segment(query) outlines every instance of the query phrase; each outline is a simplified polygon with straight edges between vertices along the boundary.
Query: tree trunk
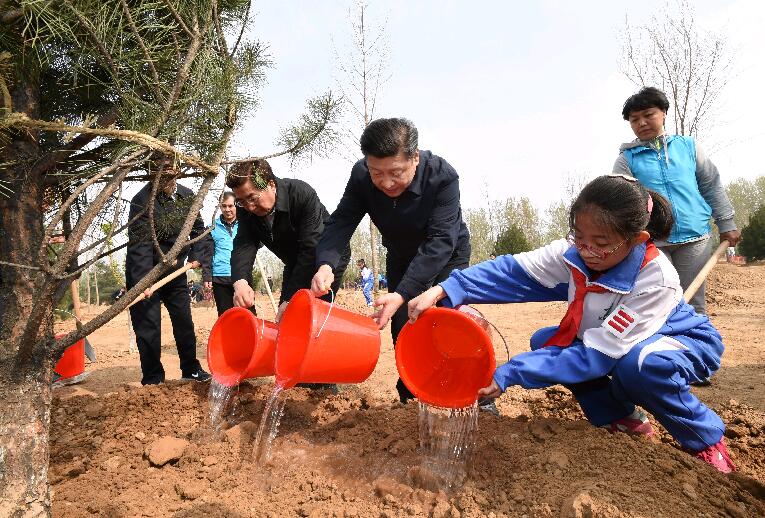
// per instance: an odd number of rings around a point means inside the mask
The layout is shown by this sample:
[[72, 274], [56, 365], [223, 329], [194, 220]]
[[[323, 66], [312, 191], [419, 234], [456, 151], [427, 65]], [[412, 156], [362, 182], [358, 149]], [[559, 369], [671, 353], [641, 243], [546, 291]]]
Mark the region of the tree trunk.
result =
[[3, 361], [0, 367], [0, 375], [3, 381], [0, 385], [0, 399], [3, 403], [3, 410], [0, 414], [0, 436], [4, 437], [0, 449], [0, 517], [41, 517], [50, 515], [50, 496], [48, 482], [49, 446], [48, 442], [51, 398], [50, 375], [50, 363], [39, 357], [38, 364], [21, 376], [14, 372], [14, 361]]
[[[0, 418], [0, 517], [45, 516], [50, 515], [50, 495], [48, 486], [50, 382], [51, 366], [48, 337], [52, 335], [52, 302], [55, 285], [46, 280], [37, 263], [43, 236], [43, 179], [29, 173], [29, 168], [39, 157], [39, 133], [34, 130], [10, 133], [10, 142], [0, 149], [0, 161], [7, 166], [0, 169], [0, 177], [13, 192], [10, 196], [0, 195], [0, 260], [14, 265], [0, 264], [0, 400], [3, 406]], [[17, 79], [12, 88], [13, 109], [36, 119], [39, 113], [36, 71]]]
[[377, 293], [379, 291], [378, 272], [379, 271], [378, 266], [377, 231], [376, 228], [370, 217], [370, 235], [371, 257], [371, 261], [373, 277], [373, 292]]
[[86, 293], [85, 302], [87, 306], [91, 306], [91, 273], [89, 269], [85, 271], [85, 279]]
[[[46, 281], [42, 273], [32, 268], [1, 266], [0, 271], [0, 400], [4, 403], [0, 415], [0, 517], [48, 516], [50, 512], [50, 497], [47, 474], [49, 457], [48, 445], [51, 371], [50, 344], [46, 339], [52, 336], [52, 302], [55, 285]], [[9, 262], [27, 266], [37, 258], [43, 235], [41, 207], [43, 194], [35, 189], [36, 182], [13, 182], [14, 195], [9, 198], [0, 198], [0, 229], [13, 229], [13, 233], [0, 230], [0, 257]], [[40, 302], [48, 300], [46, 304], [39, 306]]]
[[98, 269], [96, 265], [94, 265], [93, 271], [93, 275], [95, 290], [95, 304], [98, 308], [100, 305], [100, 298], [97, 273]]

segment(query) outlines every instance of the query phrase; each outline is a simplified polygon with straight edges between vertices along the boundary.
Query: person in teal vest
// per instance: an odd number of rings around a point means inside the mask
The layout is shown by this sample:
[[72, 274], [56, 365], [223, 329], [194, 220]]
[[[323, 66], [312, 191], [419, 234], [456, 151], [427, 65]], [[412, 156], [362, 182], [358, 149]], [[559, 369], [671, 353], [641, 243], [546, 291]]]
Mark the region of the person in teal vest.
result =
[[[720, 179], [718, 169], [704, 153], [691, 136], [667, 135], [664, 127], [669, 105], [666, 95], [658, 88], [645, 87], [625, 101], [621, 115], [628, 122], [637, 138], [631, 142], [623, 144], [613, 168], [613, 173], [633, 176], [648, 189], [658, 192], [670, 201], [675, 222], [668, 238], [655, 243], [670, 260], [678, 272], [682, 288], [687, 289], [711, 255], [710, 220], [714, 219], [722, 240], [728, 240], [731, 247], [740, 241], [740, 233], [734, 221], [734, 211]], [[698, 313], [705, 314], [705, 282], [689, 301]]]
[[212, 236], [214, 244], [214, 252], [212, 256], [212, 287], [218, 315], [233, 307], [234, 290], [231, 275], [231, 255], [233, 248], [233, 241], [237, 234], [238, 228], [238, 223], [234, 196], [233, 192], [228, 191], [223, 193], [222, 200], [220, 205], [221, 215], [215, 219], [215, 225], [212, 231]]

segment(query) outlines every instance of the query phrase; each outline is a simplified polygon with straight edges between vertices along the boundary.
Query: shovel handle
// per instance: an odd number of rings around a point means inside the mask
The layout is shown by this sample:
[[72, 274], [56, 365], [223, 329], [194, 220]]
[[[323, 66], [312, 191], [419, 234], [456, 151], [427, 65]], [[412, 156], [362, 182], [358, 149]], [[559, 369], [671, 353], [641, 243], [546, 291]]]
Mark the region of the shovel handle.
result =
[[[192, 261], [182, 267], [163, 278], [162, 278], [152, 285], [149, 289], [153, 292], [183, 274], [190, 269], [194, 268], [198, 262]], [[129, 304], [125, 309], [129, 308], [146, 298], [145, 293], [141, 293], [138, 297]]]
[[699, 272], [692, 282], [688, 287], [684, 293], [684, 298], [687, 303], [696, 293], [705, 280], [708, 274], [718, 261], [719, 257], [724, 253], [729, 246], [729, 242], [727, 240], [723, 240], [715, 251]]

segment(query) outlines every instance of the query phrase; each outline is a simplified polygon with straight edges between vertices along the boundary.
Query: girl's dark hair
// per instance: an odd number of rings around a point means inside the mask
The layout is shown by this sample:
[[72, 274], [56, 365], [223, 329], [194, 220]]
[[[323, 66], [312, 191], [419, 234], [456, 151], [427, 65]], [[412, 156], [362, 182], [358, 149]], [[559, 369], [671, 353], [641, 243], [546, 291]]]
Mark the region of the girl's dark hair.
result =
[[653, 87], [644, 87], [637, 93], [631, 96], [625, 101], [622, 112], [623, 119], [629, 121], [630, 112], [644, 110], [650, 108], [657, 108], [666, 113], [669, 109], [670, 104], [664, 92], [657, 88]]
[[[662, 240], [668, 238], [674, 221], [669, 201], [657, 192], [649, 191], [633, 178], [620, 175], [607, 175], [598, 177], [587, 184], [572, 204], [569, 215], [569, 226], [574, 229], [576, 216], [583, 211], [587, 210], [602, 224], [624, 238], [631, 238], [639, 232], [645, 230], [655, 239]], [[648, 212], [649, 196], [652, 200], [652, 211]]]
[[364, 156], [372, 156], [378, 158], [384, 158], [394, 156], [401, 152], [408, 158], [414, 157], [418, 149], [418, 130], [410, 120], [403, 118], [381, 118], [373, 121], [366, 127], [360, 138], [360, 147]]

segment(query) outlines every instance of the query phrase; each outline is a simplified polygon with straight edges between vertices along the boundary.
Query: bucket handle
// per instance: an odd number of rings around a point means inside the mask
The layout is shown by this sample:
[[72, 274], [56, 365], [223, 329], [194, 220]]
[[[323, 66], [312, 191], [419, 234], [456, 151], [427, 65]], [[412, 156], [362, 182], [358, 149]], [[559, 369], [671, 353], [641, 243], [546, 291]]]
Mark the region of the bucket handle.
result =
[[492, 322], [487, 319], [484, 319], [497, 333], [499, 335], [503, 342], [505, 347], [508, 360], [507, 361], [509, 362], [511, 357], [509, 352], [509, 348], [507, 342], [505, 338], [501, 332]]
[[329, 291], [331, 294], [331, 299], [330, 306], [327, 313], [326, 317], [315, 337], [315, 338], [319, 338], [319, 336], [323, 330], [328, 320], [333, 306], [335, 301], [335, 296], [334, 292], [330, 287]]
[[260, 332], [260, 338], [261, 340], [264, 336], [265, 326], [265, 318], [262, 318], [258, 317], [258, 310], [257, 305], [254, 301], [253, 304], [248, 308], [246, 309], [250, 310], [254, 308], [255, 312], [255, 315], [257, 319], [261, 320], [262, 324]]

